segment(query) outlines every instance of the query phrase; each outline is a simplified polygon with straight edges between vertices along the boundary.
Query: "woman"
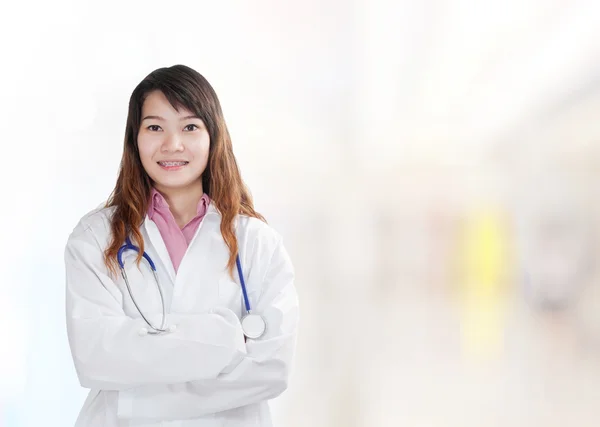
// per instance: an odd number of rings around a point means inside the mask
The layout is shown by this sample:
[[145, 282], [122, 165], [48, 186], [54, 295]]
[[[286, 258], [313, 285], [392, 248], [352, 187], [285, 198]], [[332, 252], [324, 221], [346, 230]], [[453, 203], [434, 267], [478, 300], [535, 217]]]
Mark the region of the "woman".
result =
[[[218, 98], [212, 87], [201, 75], [189, 67], [178, 65], [153, 71], [135, 88], [130, 99], [122, 160], [116, 186], [106, 206], [84, 216], [69, 237], [65, 250], [67, 331], [75, 367], [82, 386], [91, 389], [78, 418], [76, 426], [272, 426], [267, 401], [286, 390], [295, 347], [298, 319], [298, 303], [293, 268], [279, 234], [269, 227], [255, 208], [240, 176]], [[249, 333], [241, 325], [247, 308], [241, 285], [245, 286], [255, 325], [261, 330]], [[148, 260], [141, 256], [145, 252], [156, 267], [156, 283]]]

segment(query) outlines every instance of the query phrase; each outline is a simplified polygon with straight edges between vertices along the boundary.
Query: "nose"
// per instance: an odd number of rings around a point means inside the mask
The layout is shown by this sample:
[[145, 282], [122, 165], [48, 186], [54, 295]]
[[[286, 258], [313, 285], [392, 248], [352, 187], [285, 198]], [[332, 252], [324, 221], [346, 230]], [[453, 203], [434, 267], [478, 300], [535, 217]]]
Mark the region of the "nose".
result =
[[174, 152], [183, 151], [184, 149], [183, 143], [181, 138], [176, 134], [171, 134], [166, 136], [161, 147], [161, 151], [166, 152]]

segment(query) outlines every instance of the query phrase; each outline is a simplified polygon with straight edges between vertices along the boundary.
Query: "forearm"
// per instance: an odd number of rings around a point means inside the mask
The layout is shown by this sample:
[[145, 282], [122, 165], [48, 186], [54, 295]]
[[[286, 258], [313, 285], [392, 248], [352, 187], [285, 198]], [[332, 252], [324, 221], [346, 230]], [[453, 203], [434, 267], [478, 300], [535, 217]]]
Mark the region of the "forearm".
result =
[[146, 385], [178, 383], [206, 379], [214, 379], [226, 366], [239, 363], [246, 353], [241, 329], [234, 313], [226, 309], [221, 309], [219, 313], [192, 315], [169, 315], [169, 322], [177, 326], [175, 331], [158, 335], [139, 335], [139, 329], [146, 324], [139, 319], [132, 319], [125, 317], [108, 316], [91, 319], [71, 318], [68, 324], [69, 338], [76, 369], [82, 386], [95, 389], [119, 390]]
[[254, 404], [277, 397], [287, 388], [295, 345], [295, 335], [282, 336], [278, 341], [260, 343], [261, 359], [250, 356], [254, 342], [249, 340], [248, 355], [229, 373], [220, 375], [214, 379], [199, 380], [181, 384], [162, 385], [136, 388], [119, 392], [119, 418], [153, 422], [195, 418], [214, 413]]

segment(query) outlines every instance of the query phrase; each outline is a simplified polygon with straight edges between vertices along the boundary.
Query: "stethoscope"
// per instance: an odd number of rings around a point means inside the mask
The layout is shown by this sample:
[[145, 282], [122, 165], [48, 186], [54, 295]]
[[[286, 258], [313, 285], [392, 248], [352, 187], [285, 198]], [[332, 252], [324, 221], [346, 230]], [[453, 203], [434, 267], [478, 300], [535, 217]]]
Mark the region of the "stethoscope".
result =
[[[160, 327], [155, 326], [143, 313], [138, 304], [131, 290], [127, 275], [125, 271], [122, 256], [126, 250], [133, 250], [139, 253], [140, 249], [132, 243], [128, 236], [124, 245], [119, 249], [117, 257], [123, 279], [124, 279], [128, 292], [137, 310], [150, 329], [142, 331], [145, 334], [153, 334], [155, 335], [175, 331], [174, 325], [166, 327], [166, 307], [162, 290], [158, 277], [155, 264], [145, 250], [142, 255], [149, 265], [153, 274], [156, 285], [160, 295], [162, 310], [162, 318]], [[241, 324], [244, 335], [248, 338], [253, 339], [260, 338], [264, 333], [266, 329], [266, 323], [262, 316], [252, 312], [243, 275], [239, 254], [236, 258], [236, 263], [242, 291], [245, 309], [245, 313], [241, 319]]]

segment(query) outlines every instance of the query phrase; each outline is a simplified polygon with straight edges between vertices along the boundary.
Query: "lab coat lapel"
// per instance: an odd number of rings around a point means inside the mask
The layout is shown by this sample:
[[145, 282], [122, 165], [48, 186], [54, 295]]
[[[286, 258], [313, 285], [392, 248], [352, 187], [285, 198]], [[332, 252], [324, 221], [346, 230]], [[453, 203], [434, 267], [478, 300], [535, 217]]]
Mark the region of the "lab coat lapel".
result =
[[149, 237], [150, 242], [160, 258], [168, 273], [170, 279], [173, 285], [175, 284], [176, 274], [166, 246], [158, 228], [154, 222], [146, 215], [143, 225]]
[[173, 312], [187, 312], [200, 309], [208, 309], [218, 298], [218, 287], [215, 287], [216, 279], [212, 274], [215, 254], [212, 241], [216, 233], [220, 234], [219, 226], [220, 220], [216, 214], [217, 210], [209, 205], [208, 209], [188, 247], [179, 267], [176, 279], [177, 283], [173, 290], [173, 296], [171, 308]]
[[[202, 229], [207, 227], [207, 222], [209, 223], [208, 227], [211, 228], [210, 222], [213, 218], [214, 214], [219, 214], [216, 208], [211, 202], [206, 212], [204, 217], [198, 227], [188, 246], [180, 264], [177, 276], [184, 279], [187, 277], [188, 268], [194, 268], [198, 264], [188, 259], [194, 257], [193, 252], [198, 253], [199, 251], [198, 245], [201, 243], [196, 241], [200, 239], [199, 233], [200, 235], [202, 233]], [[190, 267], [186, 266], [191, 262], [193, 263]], [[205, 233], [210, 233], [210, 230], [206, 230]], [[175, 292], [177, 292], [176, 288]]]

